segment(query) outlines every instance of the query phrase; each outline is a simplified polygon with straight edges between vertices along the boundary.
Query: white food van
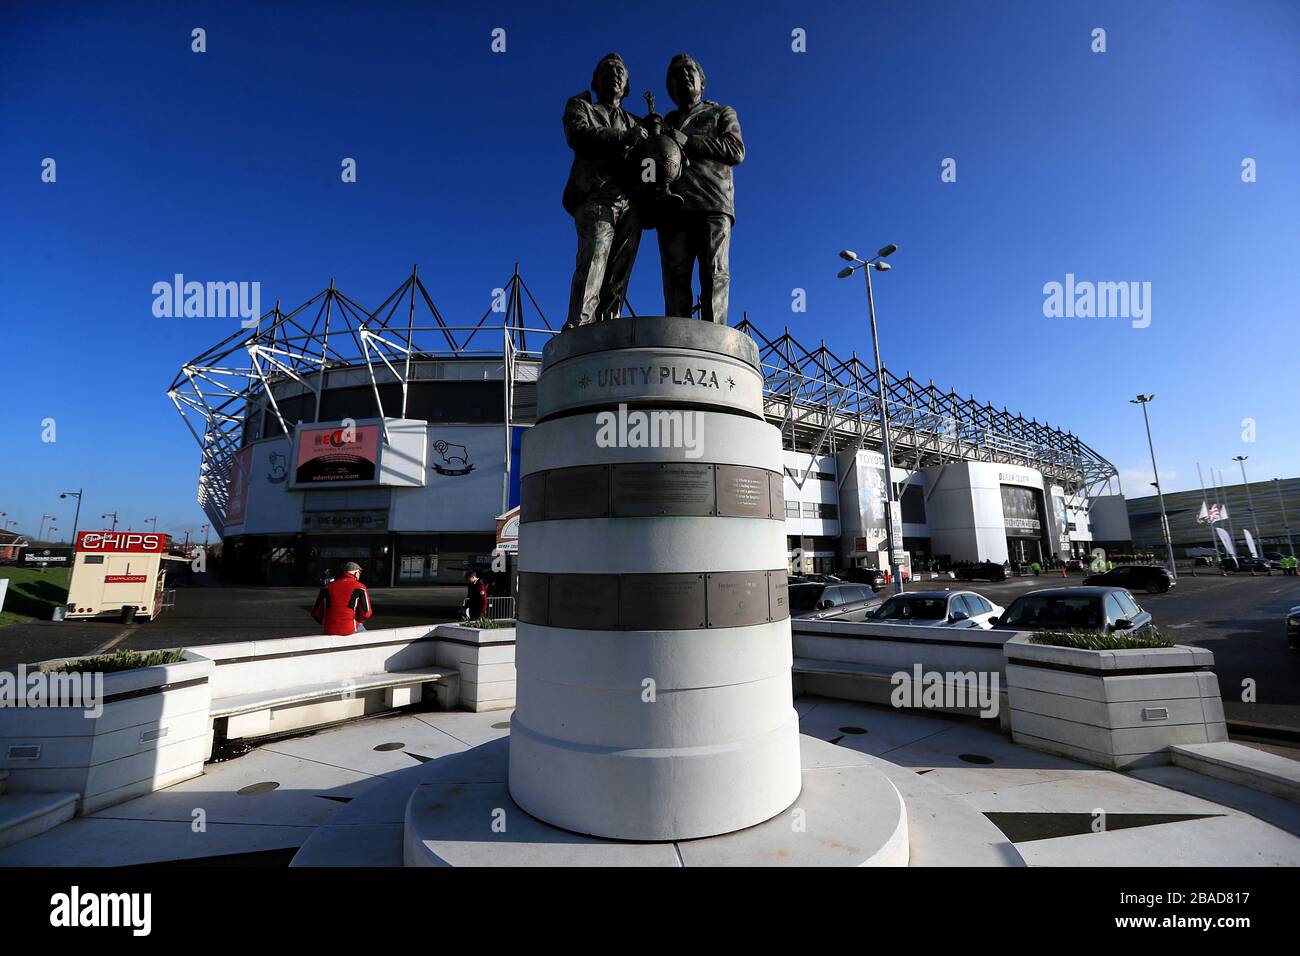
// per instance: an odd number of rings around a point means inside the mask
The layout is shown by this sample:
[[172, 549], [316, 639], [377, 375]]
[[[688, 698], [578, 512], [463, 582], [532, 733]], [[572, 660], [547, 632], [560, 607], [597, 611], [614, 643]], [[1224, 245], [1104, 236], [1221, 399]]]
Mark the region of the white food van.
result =
[[65, 616], [68, 620], [117, 616], [125, 623], [131, 623], [138, 617], [153, 619], [166, 607], [171, 605], [166, 587], [166, 562], [187, 560], [169, 555], [170, 536], [165, 534], [125, 531], [79, 532], [77, 538]]

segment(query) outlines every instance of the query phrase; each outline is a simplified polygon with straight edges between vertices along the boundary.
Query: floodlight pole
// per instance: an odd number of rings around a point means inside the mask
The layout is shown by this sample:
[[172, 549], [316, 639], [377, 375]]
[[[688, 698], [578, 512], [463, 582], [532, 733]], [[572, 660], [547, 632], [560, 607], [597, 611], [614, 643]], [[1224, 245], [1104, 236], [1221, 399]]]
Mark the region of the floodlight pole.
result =
[[886, 541], [889, 554], [889, 565], [895, 594], [903, 593], [900, 570], [896, 561], [895, 538], [896, 531], [893, 520], [895, 492], [892, 476], [892, 452], [884, 373], [881, 361], [871, 276], [872, 265], [868, 264], [863, 268], [868, 296], [870, 327], [874, 354], [884, 468], [887, 504], [885, 516], [886, 528]]
[[1144, 419], [1160, 508], [1163, 531], [1168, 553], [1168, 565], [1172, 577], [1176, 580], [1177, 574], [1172, 545], [1171, 533], [1167, 517], [1162, 487], [1159, 481], [1158, 472], [1151, 433], [1147, 408], [1147, 404], [1153, 399], [1155, 395], [1140, 395], [1130, 402], [1141, 406]]
[[1238, 455], [1234, 456], [1234, 460], [1238, 461], [1240, 467], [1248, 501], [1248, 507], [1251, 514], [1257, 547], [1262, 550], [1263, 545], [1262, 538], [1259, 531], [1257, 518], [1253, 504], [1253, 500], [1247, 479], [1244, 467], [1244, 462], [1249, 456]]

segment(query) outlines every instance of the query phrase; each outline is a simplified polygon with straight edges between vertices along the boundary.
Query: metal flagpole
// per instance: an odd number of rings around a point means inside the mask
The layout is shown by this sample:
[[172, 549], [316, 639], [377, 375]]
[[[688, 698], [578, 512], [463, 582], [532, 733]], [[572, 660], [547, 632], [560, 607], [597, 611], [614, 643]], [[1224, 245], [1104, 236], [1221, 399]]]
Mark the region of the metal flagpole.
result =
[[[1232, 518], [1232, 510], [1228, 505], [1226, 490], [1220, 470], [1217, 475], [1217, 479], [1219, 486], [1220, 494], [1224, 501], [1224, 509], [1226, 513], [1226, 517], [1229, 527], [1229, 536], [1235, 549], [1235, 530]], [[1215, 470], [1212, 469], [1212, 475]]]
[[[1207, 507], [1207, 522], [1216, 555], [1216, 562], [1220, 561], [1221, 557], [1215, 529], [1215, 522], [1208, 513], [1208, 505]], [[1204, 507], [1206, 492], [1203, 477], [1200, 466], [1197, 462], [1198, 478], [1201, 488]]]

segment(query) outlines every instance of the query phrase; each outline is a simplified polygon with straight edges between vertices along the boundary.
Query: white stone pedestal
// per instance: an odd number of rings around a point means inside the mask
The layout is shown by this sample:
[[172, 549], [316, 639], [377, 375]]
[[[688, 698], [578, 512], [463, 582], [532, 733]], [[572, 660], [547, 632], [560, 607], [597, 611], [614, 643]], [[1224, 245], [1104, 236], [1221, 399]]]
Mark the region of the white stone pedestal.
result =
[[762, 374], [753, 340], [729, 327], [680, 318], [622, 319], [565, 332], [546, 345], [538, 389], [538, 423], [523, 440], [517, 631], [517, 707], [512, 722], [508, 788], [516, 804], [542, 821], [574, 832], [624, 840], [665, 841], [711, 836], [753, 826], [787, 809], [800, 793], [798, 725], [792, 702], [782, 455], [779, 432], [762, 419]]
[[[411, 867], [702, 866], [907, 866], [910, 859], [909, 826], [903, 799], [888, 775], [886, 762], [812, 737], [801, 737], [805, 758], [802, 789], [793, 805], [757, 826], [717, 836], [683, 841], [624, 841], [582, 835], [552, 826], [520, 811], [506, 787], [506, 738], [440, 760], [428, 779], [414, 790], [407, 804], [403, 829], [403, 864]], [[514, 735], [510, 737], [512, 790]]]

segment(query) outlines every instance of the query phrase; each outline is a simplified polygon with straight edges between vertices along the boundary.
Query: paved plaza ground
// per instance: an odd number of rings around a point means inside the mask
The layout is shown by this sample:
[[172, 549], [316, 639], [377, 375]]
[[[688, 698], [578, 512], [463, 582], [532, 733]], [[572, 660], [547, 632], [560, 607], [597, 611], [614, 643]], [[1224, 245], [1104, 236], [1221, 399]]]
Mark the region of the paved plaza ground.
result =
[[[878, 759], [907, 805], [912, 866], [984, 865], [1035, 866], [1294, 866], [1300, 864], [1300, 806], [1171, 765], [1118, 774], [1018, 747], [996, 729], [974, 720], [944, 718], [806, 696], [795, 701], [804, 734]], [[202, 776], [66, 823], [50, 831], [0, 851], [0, 866], [219, 865], [402, 865], [403, 819], [407, 801], [417, 786], [435, 776], [442, 759], [508, 735], [510, 711], [482, 713], [409, 711], [343, 725], [301, 737], [269, 742], [234, 760], [207, 765]], [[506, 814], [523, 812], [508, 804]]]

